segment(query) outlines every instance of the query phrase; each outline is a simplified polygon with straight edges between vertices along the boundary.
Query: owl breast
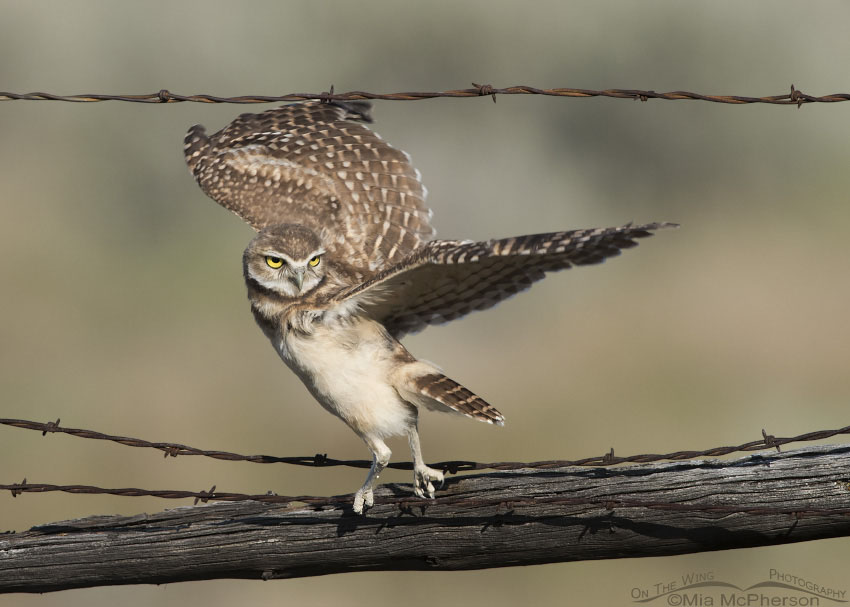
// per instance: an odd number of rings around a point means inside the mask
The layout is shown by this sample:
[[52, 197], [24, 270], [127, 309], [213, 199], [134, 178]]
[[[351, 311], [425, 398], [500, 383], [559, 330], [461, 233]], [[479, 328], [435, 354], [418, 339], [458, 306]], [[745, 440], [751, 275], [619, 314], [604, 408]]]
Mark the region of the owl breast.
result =
[[386, 333], [381, 325], [369, 319], [360, 317], [336, 322], [314, 322], [310, 332], [283, 330], [272, 342], [282, 359], [302, 381], [313, 396], [325, 409], [339, 417], [360, 434], [378, 435], [384, 438], [404, 433], [415, 419], [416, 409], [401, 397], [392, 384], [391, 376], [400, 364], [405, 364], [404, 355], [410, 357], [400, 344]]

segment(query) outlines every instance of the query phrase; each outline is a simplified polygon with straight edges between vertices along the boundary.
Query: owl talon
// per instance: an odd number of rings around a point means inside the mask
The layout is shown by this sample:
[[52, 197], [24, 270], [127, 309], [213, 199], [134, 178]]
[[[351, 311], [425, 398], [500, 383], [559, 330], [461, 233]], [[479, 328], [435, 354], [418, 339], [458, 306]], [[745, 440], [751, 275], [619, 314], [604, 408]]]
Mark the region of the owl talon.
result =
[[362, 488], [355, 493], [353, 504], [353, 509], [356, 514], [361, 514], [364, 512], [364, 508], [371, 508], [374, 504], [374, 495], [372, 489], [365, 490]]
[[419, 497], [425, 498], [427, 493], [427, 497], [433, 499], [435, 496], [435, 488], [431, 481], [438, 481], [442, 484], [444, 480], [443, 472], [424, 466], [414, 469], [414, 493]]

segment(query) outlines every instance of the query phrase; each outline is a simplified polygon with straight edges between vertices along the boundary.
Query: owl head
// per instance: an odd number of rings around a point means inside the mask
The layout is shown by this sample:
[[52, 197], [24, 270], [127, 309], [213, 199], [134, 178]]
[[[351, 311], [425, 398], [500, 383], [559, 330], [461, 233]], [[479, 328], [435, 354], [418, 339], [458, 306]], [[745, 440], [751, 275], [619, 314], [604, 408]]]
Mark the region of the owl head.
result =
[[243, 270], [246, 280], [251, 280], [276, 293], [289, 297], [297, 297], [309, 292], [319, 285], [325, 274], [325, 265], [322, 258], [325, 252], [320, 239], [312, 230], [301, 225], [289, 224], [271, 226], [263, 230], [250, 242], [243, 255]]

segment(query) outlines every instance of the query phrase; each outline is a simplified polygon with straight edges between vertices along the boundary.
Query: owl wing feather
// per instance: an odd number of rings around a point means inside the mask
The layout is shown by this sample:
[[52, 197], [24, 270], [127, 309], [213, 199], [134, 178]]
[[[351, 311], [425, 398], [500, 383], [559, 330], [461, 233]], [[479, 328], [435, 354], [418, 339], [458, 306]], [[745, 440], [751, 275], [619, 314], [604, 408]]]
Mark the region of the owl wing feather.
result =
[[395, 338], [416, 332], [428, 325], [440, 324], [459, 318], [477, 310], [484, 310], [528, 288], [535, 282], [544, 278], [547, 272], [562, 270], [573, 266], [599, 263], [637, 244], [636, 239], [647, 237], [656, 229], [678, 226], [671, 223], [652, 223], [644, 225], [579, 230], [522, 236], [483, 242], [437, 240], [429, 242], [397, 264], [385, 269], [363, 283], [334, 295], [333, 304], [356, 300], [367, 316], [382, 323]]
[[431, 215], [424, 202], [426, 192], [406, 153], [391, 146], [361, 123], [371, 121], [368, 102], [328, 103], [308, 102], [287, 105], [258, 114], [244, 114], [210, 137], [201, 124], [191, 128], [185, 138], [185, 156], [188, 166], [205, 193], [259, 231], [271, 225], [289, 223], [305, 225], [320, 234], [327, 248], [362, 270], [375, 271], [400, 260], [434, 235], [429, 223]]

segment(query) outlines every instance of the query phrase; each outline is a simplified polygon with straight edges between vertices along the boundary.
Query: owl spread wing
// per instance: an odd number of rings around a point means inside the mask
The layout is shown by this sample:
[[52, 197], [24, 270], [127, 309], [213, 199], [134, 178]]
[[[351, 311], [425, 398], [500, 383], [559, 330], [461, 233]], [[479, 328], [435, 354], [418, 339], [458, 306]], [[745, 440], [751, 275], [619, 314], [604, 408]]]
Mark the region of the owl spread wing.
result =
[[327, 249], [361, 270], [375, 271], [399, 261], [434, 235], [430, 222], [431, 213], [424, 204], [426, 192], [405, 153], [389, 145], [361, 123], [370, 121], [370, 104], [363, 102], [331, 103], [308, 102], [288, 105], [258, 114], [244, 114], [210, 138], [202, 125], [192, 126], [185, 138], [185, 156], [188, 166], [205, 193], [259, 231], [271, 225], [289, 223], [305, 225], [321, 235]]
[[579, 230], [522, 236], [485, 242], [431, 241], [398, 263], [382, 271], [363, 283], [340, 293], [334, 298], [337, 303], [355, 299], [367, 315], [382, 323], [393, 336], [399, 338], [405, 334], [416, 332], [431, 324], [441, 324], [478, 310], [483, 310], [528, 288], [548, 272], [566, 269], [572, 266], [599, 263], [627, 248], [637, 245], [636, 239], [649, 236], [656, 229], [678, 226], [671, 223], [653, 223], [638, 226], [628, 225], [620, 227]]

